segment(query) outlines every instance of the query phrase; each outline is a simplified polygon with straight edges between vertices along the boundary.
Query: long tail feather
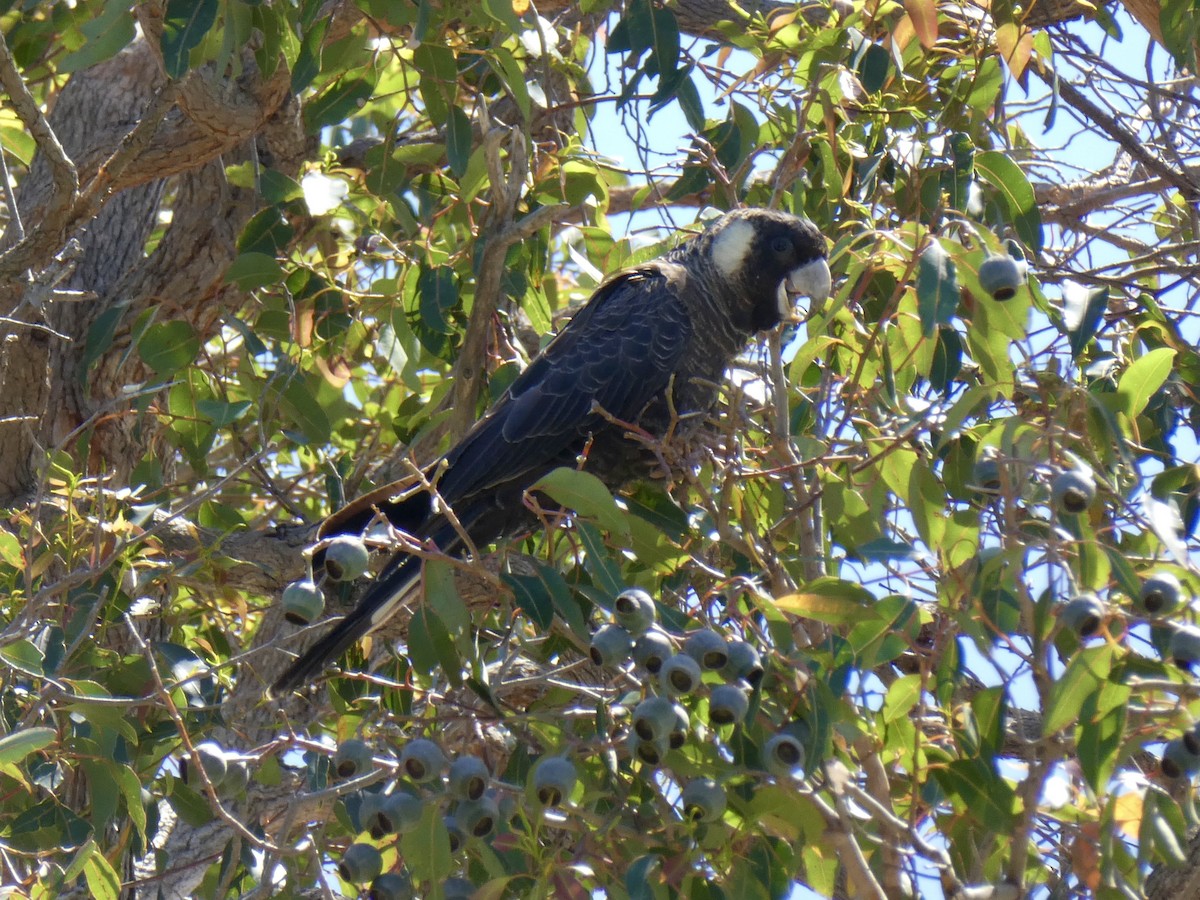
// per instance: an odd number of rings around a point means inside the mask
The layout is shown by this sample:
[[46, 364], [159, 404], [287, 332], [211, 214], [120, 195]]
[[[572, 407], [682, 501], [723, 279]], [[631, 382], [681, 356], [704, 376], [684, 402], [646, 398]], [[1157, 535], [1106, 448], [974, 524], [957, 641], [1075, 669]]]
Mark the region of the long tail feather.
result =
[[312, 681], [333, 660], [341, 656], [351, 645], [387, 620], [400, 608], [408, 602], [419, 585], [421, 573], [421, 559], [409, 556], [389, 571], [385, 571], [372, 585], [355, 609], [315, 644], [303, 653], [279, 678], [270, 689], [269, 695], [273, 697], [283, 696]]

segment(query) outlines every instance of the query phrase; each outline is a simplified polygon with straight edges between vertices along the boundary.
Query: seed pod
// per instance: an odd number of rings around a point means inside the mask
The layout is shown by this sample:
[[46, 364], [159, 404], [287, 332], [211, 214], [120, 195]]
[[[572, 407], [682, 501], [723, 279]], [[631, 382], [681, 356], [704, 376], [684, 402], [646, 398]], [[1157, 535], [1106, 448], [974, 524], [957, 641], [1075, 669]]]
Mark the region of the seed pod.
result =
[[614, 617], [617, 624], [624, 628], [633, 636], [641, 636], [654, 625], [657, 619], [657, 611], [653, 598], [644, 590], [632, 588], [619, 593], [614, 602]]
[[330, 540], [326, 546], [323, 563], [327, 575], [334, 581], [349, 581], [361, 577], [369, 569], [370, 551], [360, 537], [351, 535], [340, 535]]
[[672, 644], [665, 632], [652, 628], [636, 640], [633, 652], [633, 657], [636, 663], [644, 668], [651, 674], [658, 674], [663, 664], [674, 652]]
[[1189, 669], [1200, 660], [1200, 630], [1193, 626], [1178, 626], [1172, 631], [1168, 651], [1169, 655], [1179, 667]]
[[335, 751], [331, 766], [336, 778], [346, 780], [362, 775], [374, 768], [372, 748], [364, 741], [357, 739], [350, 739], [340, 743]]
[[749, 709], [749, 694], [748, 687], [743, 683], [722, 684], [713, 688], [709, 702], [709, 719], [711, 723], [718, 726], [739, 723], [743, 721]]
[[721, 635], [709, 629], [691, 632], [686, 636], [683, 647], [683, 652], [693, 658], [705, 670], [713, 671], [722, 669], [728, 661], [729, 655], [727, 643]]
[[1063, 606], [1060, 615], [1063, 626], [1069, 629], [1081, 638], [1087, 638], [1095, 634], [1100, 628], [1106, 615], [1106, 606], [1094, 593], [1083, 593], [1072, 598]]
[[403, 790], [397, 790], [382, 799], [379, 812], [378, 819], [385, 834], [395, 833], [404, 834], [414, 830], [421, 821], [425, 803], [418, 797]]
[[741, 679], [745, 681], [752, 687], [757, 686], [763, 678], [764, 670], [759, 652], [752, 644], [741, 640], [736, 640], [728, 643], [728, 659], [721, 673], [723, 677], [732, 682]]
[[644, 739], [632, 730], [628, 736], [628, 743], [631, 756], [648, 765], [656, 767], [662, 763], [670, 749], [669, 737], [661, 736], [648, 740]]
[[690, 656], [682, 653], [674, 655], [665, 661], [659, 673], [659, 679], [663, 689], [669, 696], [677, 696], [689, 694], [695, 691], [701, 683], [701, 672], [700, 665]]
[[1061, 513], [1076, 515], [1083, 513], [1089, 508], [1096, 495], [1096, 485], [1094, 480], [1088, 473], [1077, 470], [1066, 470], [1057, 474], [1051, 483], [1051, 497], [1054, 507]]
[[431, 740], [421, 738], [410, 741], [403, 750], [399, 760], [401, 768], [414, 783], [424, 783], [439, 777], [446, 764], [446, 758], [440, 747]]
[[996, 301], [1007, 301], [1015, 296], [1019, 287], [1024, 283], [1025, 275], [1019, 263], [1007, 255], [993, 255], [984, 260], [980, 267], [978, 275], [981, 288]]
[[634, 710], [632, 719], [633, 729], [641, 739], [651, 741], [661, 737], [668, 737], [676, 726], [675, 703], [663, 696], [651, 696], [640, 702]]
[[456, 758], [449, 768], [448, 785], [451, 795], [460, 800], [477, 800], [483, 796], [492, 773], [482, 760], [472, 755], [463, 755]]
[[323, 593], [312, 580], [301, 580], [290, 583], [284, 590], [281, 599], [285, 619], [292, 624], [306, 625], [319, 618], [323, 611], [325, 602]]
[[727, 803], [726, 793], [720, 785], [708, 778], [697, 778], [687, 783], [680, 794], [685, 818], [697, 822], [712, 822], [720, 819], [725, 811]]
[[533, 773], [533, 786], [535, 795], [543, 806], [555, 807], [560, 805], [569, 798], [577, 779], [576, 767], [569, 759], [559, 756], [545, 758], [538, 764]]
[[785, 778], [793, 776], [804, 764], [805, 752], [802, 744], [792, 735], [785, 732], [781, 732], [774, 735], [764, 744], [763, 753], [764, 764], [769, 772], [777, 777]]
[[607, 624], [598, 629], [592, 636], [589, 653], [592, 660], [597, 666], [611, 667], [618, 666], [628, 659], [633, 646], [633, 640], [628, 631], [618, 625], [612, 624]]
[[499, 806], [494, 798], [487, 796], [474, 800], [467, 800], [459, 803], [455, 811], [455, 817], [460, 827], [467, 835], [477, 838], [482, 838], [486, 837], [494, 832], [500, 820]]
[[1178, 738], [1169, 741], [1164, 748], [1161, 766], [1164, 775], [1170, 778], [1177, 778], [1185, 776], [1190, 776], [1200, 770], [1200, 740], [1194, 732], [1189, 732]]
[[1168, 615], [1179, 606], [1182, 596], [1182, 583], [1171, 573], [1158, 573], [1143, 581], [1138, 600], [1140, 606], [1147, 614], [1163, 616]]
[[410, 879], [404, 875], [397, 873], [383, 873], [372, 881], [368, 893], [369, 900], [412, 900], [415, 896]]
[[371, 881], [380, 875], [383, 863], [381, 854], [373, 845], [362, 843], [356, 843], [348, 847], [338, 865], [338, 871], [343, 880], [352, 883], [361, 883]]

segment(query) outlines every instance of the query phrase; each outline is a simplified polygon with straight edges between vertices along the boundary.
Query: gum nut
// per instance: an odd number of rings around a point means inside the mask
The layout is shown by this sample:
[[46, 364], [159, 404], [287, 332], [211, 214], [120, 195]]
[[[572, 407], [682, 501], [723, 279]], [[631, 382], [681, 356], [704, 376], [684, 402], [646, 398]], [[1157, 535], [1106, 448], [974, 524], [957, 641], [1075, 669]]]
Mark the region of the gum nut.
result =
[[448, 834], [451, 853], [455, 853], [462, 848], [466, 840], [466, 834], [459, 825], [454, 815], [444, 815], [443, 822]]
[[722, 669], [728, 661], [728, 648], [727, 643], [721, 635], [709, 629], [692, 632], [686, 635], [683, 646], [683, 652], [694, 659], [706, 670], [713, 671]]
[[697, 778], [687, 783], [680, 794], [685, 818], [699, 822], [712, 822], [721, 818], [725, 811], [727, 803], [726, 794], [723, 788], [710, 778]]
[[687, 710], [680, 703], [676, 703], [672, 706], [675, 717], [674, 726], [668, 736], [668, 741], [670, 749], [679, 749], [686, 742], [689, 730], [690, 722]]
[[239, 795], [248, 787], [250, 779], [249, 764], [243, 760], [229, 760], [225, 777], [221, 782], [220, 786], [222, 794], [233, 797]]
[[1171, 633], [1168, 653], [1178, 666], [1188, 669], [1200, 659], [1200, 630], [1193, 626], [1179, 626]]
[[749, 694], [747, 686], [735, 683], [719, 685], [713, 688], [709, 703], [709, 721], [715, 725], [726, 725], [743, 721], [749, 709]]
[[339, 779], [347, 780], [364, 774], [374, 769], [373, 752], [370, 746], [365, 741], [358, 739], [349, 739], [340, 743], [335, 752], [331, 766], [334, 776]]
[[570, 760], [560, 756], [544, 758], [535, 769], [533, 775], [534, 794], [542, 805], [552, 807], [559, 806], [569, 798], [577, 779], [576, 768]]
[[986, 493], [998, 493], [1002, 486], [1000, 464], [995, 457], [986, 457], [975, 461], [972, 478], [974, 486], [980, 491]]
[[659, 673], [659, 679], [664, 691], [673, 696], [677, 696], [689, 694], [696, 690], [701, 682], [701, 672], [700, 665], [691, 656], [684, 654], [675, 654], [665, 661]]
[[370, 560], [370, 550], [359, 536], [340, 535], [330, 540], [326, 546], [323, 563], [327, 575], [334, 581], [349, 581], [360, 577], [368, 571]]
[[204, 741], [194, 747], [193, 762], [201, 767], [207, 776], [210, 783], [215, 787], [219, 786], [226, 778], [228, 771], [228, 764], [227, 755], [222, 747], [214, 741]]
[[1094, 479], [1085, 473], [1075, 470], [1066, 470], [1057, 474], [1051, 483], [1051, 497], [1054, 507], [1060, 512], [1075, 515], [1085, 512], [1096, 497], [1096, 485]]
[[455, 817], [460, 827], [467, 835], [477, 838], [483, 838], [494, 832], [499, 822], [500, 816], [498, 805], [494, 798], [485, 796], [475, 800], [461, 801], [456, 808]]
[[418, 797], [403, 790], [397, 790], [383, 799], [379, 814], [380, 822], [386, 833], [396, 833], [403, 834], [412, 831], [420, 823], [425, 803]]
[[281, 601], [285, 619], [292, 624], [306, 625], [319, 618], [323, 611], [325, 602], [323, 593], [312, 580], [301, 580], [290, 583], [284, 590]]
[[743, 640], [736, 640], [728, 643], [728, 660], [721, 673], [728, 681], [744, 680], [753, 687], [760, 683], [764, 673], [761, 656], [755, 646]]
[[608, 624], [599, 628], [592, 636], [589, 652], [590, 657], [595, 665], [609, 667], [619, 665], [629, 658], [633, 645], [633, 640], [628, 631], [618, 625]]
[[655, 767], [659, 766], [665, 758], [670, 749], [669, 738], [664, 736], [650, 740], [643, 739], [636, 732], [630, 731], [627, 739], [631, 756], [645, 764]]
[[983, 261], [978, 272], [980, 287], [996, 301], [1005, 301], [1013, 298], [1025, 279], [1021, 266], [1017, 261], [1006, 255], [992, 255]]
[[1200, 741], [1196, 740], [1194, 734], [1188, 734], [1170, 741], [1165, 744], [1161, 765], [1164, 775], [1171, 778], [1176, 778], [1193, 775], [1200, 770]]
[[485, 763], [477, 757], [469, 754], [457, 757], [451, 765], [448, 775], [448, 785], [451, 795], [460, 800], [477, 800], [483, 796], [491, 776], [490, 771]]
[[410, 741], [404, 748], [399, 760], [402, 771], [415, 783], [425, 783], [439, 777], [446, 764], [446, 758], [440, 747], [431, 740], [422, 738]]
[[657, 610], [653, 599], [648, 592], [637, 588], [632, 588], [619, 593], [614, 602], [614, 616], [616, 623], [627, 630], [631, 635], [640, 636], [655, 624], [657, 617]]
[[660, 737], [669, 737], [676, 726], [675, 703], [663, 696], [651, 696], [640, 702], [634, 709], [632, 719], [633, 729], [641, 739], [651, 741]]
[[1081, 638], [1087, 638], [1099, 631], [1106, 614], [1106, 606], [1095, 594], [1085, 593], [1072, 598], [1063, 606], [1060, 616], [1064, 627], [1068, 628]]
[[1139, 604], [1144, 611], [1152, 615], [1168, 615], [1179, 606], [1182, 595], [1182, 586], [1178, 578], [1169, 573], [1159, 573], [1148, 578], [1143, 582], [1139, 596]]
[[352, 883], [361, 883], [371, 881], [380, 875], [383, 863], [381, 853], [374, 846], [363, 843], [356, 843], [348, 847], [338, 865], [338, 871], [343, 880]]
[[385, 795], [376, 791], [362, 791], [359, 796], [360, 800], [357, 812], [358, 827], [360, 831], [368, 831], [372, 837], [377, 839], [391, 831], [381, 816]]
[[383, 873], [372, 881], [368, 891], [368, 900], [413, 900], [415, 896], [411, 882], [409, 878], [399, 873]]
[[772, 736], [765, 744], [763, 750], [764, 764], [769, 772], [778, 777], [790, 777], [803, 766], [805, 755], [804, 748], [797, 738], [787, 733], [781, 732]]
[[651, 674], [658, 674], [665, 660], [674, 654], [674, 648], [666, 633], [657, 629], [652, 629], [640, 636], [634, 646], [633, 655], [634, 661]]

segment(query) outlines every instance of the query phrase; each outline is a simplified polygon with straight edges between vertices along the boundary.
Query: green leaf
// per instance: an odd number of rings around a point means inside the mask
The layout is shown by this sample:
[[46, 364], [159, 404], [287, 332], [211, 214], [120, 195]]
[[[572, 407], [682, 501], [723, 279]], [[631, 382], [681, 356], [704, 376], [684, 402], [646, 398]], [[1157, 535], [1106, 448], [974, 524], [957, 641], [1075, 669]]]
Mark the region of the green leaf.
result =
[[85, 864], [83, 873], [93, 900], [117, 900], [121, 895], [121, 880], [98, 846], [93, 845], [93, 851], [89, 856]]
[[143, 362], [163, 378], [167, 378], [194, 361], [200, 349], [200, 341], [191, 325], [183, 319], [173, 319], [165, 322], [156, 323], [147, 328], [138, 343], [138, 350]]
[[438, 883], [450, 873], [454, 862], [451, 855], [449, 834], [443, 822], [440, 803], [426, 802], [421, 820], [415, 829], [401, 836], [399, 843], [403, 857], [414, 878], [426, 883]]
[[6, 664], [19, 671], [35, 677], [42, 677], [44, 673], [44, 656], [42, 651], [27, 639], [19, 639], [0, 648], [0, 657]]
[[1108, 304], [1109, 294], [1107, 287], [1089, 290], [1073, 285], [1064, 290], [1063, 320], [1068, 332], [1072, 356], [1076, 360], [1097, 332]]
[[560, 466], [541, 478], [529, 488], [530, 492], [537, 491], [545, 494], [562, 506], [573, 511], [579, 515], [593, 520], [613, 534], [627, 537], [631, 534], [626, 512], [619, 508], [607, 486], [591, 473]]
[[293, 94], [298, 94], [306, 88], [320, 72], [321, 58], [325, 36], [329, 22], [329, 18], [321, 18], [312, 24], [304, 34], [300, 44], [299, 53], [292, 67], [291, 78], [291, 89]]
[[454, 325], [448, 320], [448, 315], [459, 303], [459, 293], [456, 274], [450, 266], [439, 266], [435, 268], [423, 270], [418, 279], [417, 290], [419, 295], [421, 320], [424, 325], [437, 333], [449, 335], [455, 332]]
[[62, 58], [57, 66], [59, 74], [69, 74], [89, 67], [111, 58], [132, 41], [135, 35], [134, 19], [128, 5], [116, 2], [105, 3], [102, 14], [79, 27], [85, 39], [82, 45]]
[[337, 79], [317, 97], [305, 104], [303, 113], [305, 125], [309, 133], [314, 133], [326, 126], [339, 124], [348, 119], [370, 100], [375, 90], [376, 80], [373, 75], [369, 77], [356, 76]]
[[1000, 754], [1004, 742], [1007, 690], [1003, 685], [981, 690], [972, 698], [971, 704], [980, 745], [979, 756], [986, 761], [991, 762]]
[[948, 325], [956, 312], [959, 298], [959, 291], [954, 263], [938, 239], [933, 239], [919, 257], [917, 284], [918, 310], [924, 337], [932, 339], [939, 326]]
[[230, 265], [225, 274], [225, 281], [234, 284], [241, 290], [250, 291], [282, 282], [285, 274], [274, 256], [253, 252], [240, 254]]
[[995, 771], [988, 763], [979, 760], [962, 759], [954, 761], [943, 767], [933, 769], [934, 776], [938, 783], [951, 797], [956, 799], [961, 810], [978, 822], [985, 823], [989, 831], [1002, 832], [1011, 826], [1015, 820], [1016, 799], [1014, 791]]
[[501, 574], [501, 579], [508, 588], [513, 591], [517, 605], [541, 632], [547, 630], [553, 622], [554, 604], [547, 587], [537, 575], [523, 575], [506, 572]]
[[776, 598], [773, 603], [779, 610], [832, 625], [853, 624], [869, 618], [876, 618], [875, 597], [861, 585], [831, 577], [823, 577], [805, 585], [802, 591]]
[[423, 570], [423, 580], [426, 602], [436, 614], [462, 653], [470, 653], [473, 636], [471, 614], [459, 594], [454, 577], [454, 568], [447, 560], [431, 559], [426, 561]]
[[614, 597], [623, 590], [625, 586], [620, 569], [605, 546], [600, 531], [588, 522], [580, 521], [577, 525], [576, 529], [585, 550], [584, 565], [598, 587], [610, 596]]
[[923, 676], [918, 673], [913, 673], [899, 678], [890, 686], [885, 697], [881, 713], [882, 721], [889, 724], [901, 718], [907, 718], [908, 714], [916, 705], [920, 699]]
[[523, 30], [521, 23], [514, 12], [512, 0], [482, 0], [482, 7], [487, 16], [505, 27], [510, 34], [517, 35]]
[[947, 497], [944, 487], [926, 465], [917, 462], [909, 473], [908, 497], [909, 507], [921, 538], [930, 549], [942, 549], [942, 540], [947, 530], [946, 507]]
[[39, 726], [21, 729], [0, 738], [0, 764], [13, 764], [21, 762], [30, 755], [47, 747], [57, 739], [57, 732], [53, 728]]
[[1132, 689], [1127, 685], [1106, 681], [1101, 688], [1088, 696], [1081, 710], [1081, 724], [1076, 737], [1077, 756], [1083, 773], [1093, 791], [1101, 794], [1107, 791], [1109, 782], [1115, 769], [1125, 735], [1126, 711]]
[[1037, 253], [1043, 247], [1043, 232], [1040, 214], [1033, 189], [1022, 170], [1000, 150], [978, 151], [974, 161], [976, 173], [998, 191], [1014, 228], [1024, 244]]
[[462, 109], [456, 106], [449, 110], [446, 126], [446, 151], [452, 174], [457, 178], [461, 178], [466, 171], [471, 156], [473, 140], [470, 120]]
[[268, 207], [255, 214], [243, 229], [238, 239], [237, 248], [239, 254], [254, 252], [274, 257], [286, 248], [294, 236], [294, 229], [281, 214], [279, 210], [273, 207]]
[[1042, 734], [1049, 737], [1077, 721], [1086, 702], [1108, 677], [1111, 671], [1116, 647], [1107, 645], [1080, 650], [1070, 661], [1062, 677], [1052, 685], [1047, 702]]
[[1150, 399], [1162, 386], [1170, 375], [1176, 354], [1174, 349], [1162, 347], [1149, 352], [1133, 362], [1122, 375], [1118, 381], [1117, 392], [1123, 411], [1131, 418], [1138, 416], [1145, 408]]
[[25, 562], [21, 542], [13, 533], [0, 528], [0, 561], [15, 568], [24, 568]]
[[160, 44], [165, 72], [170, 79], [177, 80], [189, 71], [189, 55], [192, 49], [199, 45], [215, 22], [219, 5], [218, 0], [169, 0], [165, 14]]

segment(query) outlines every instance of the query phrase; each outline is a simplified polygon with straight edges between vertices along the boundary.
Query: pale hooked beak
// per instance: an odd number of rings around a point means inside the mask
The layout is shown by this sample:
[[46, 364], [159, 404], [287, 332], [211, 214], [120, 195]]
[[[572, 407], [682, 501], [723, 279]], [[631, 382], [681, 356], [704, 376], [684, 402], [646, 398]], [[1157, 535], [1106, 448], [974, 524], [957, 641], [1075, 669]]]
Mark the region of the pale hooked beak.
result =
[[795, 297], [806, 296], [819, 303], [829, 296], [832, 286], [832, 277], [827, 261], [822, 257], [791, 271], [780, 286], [778, 299], [780, 315], [785, 318], [792, 315]]

